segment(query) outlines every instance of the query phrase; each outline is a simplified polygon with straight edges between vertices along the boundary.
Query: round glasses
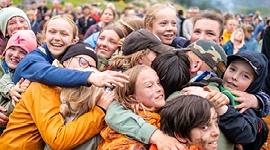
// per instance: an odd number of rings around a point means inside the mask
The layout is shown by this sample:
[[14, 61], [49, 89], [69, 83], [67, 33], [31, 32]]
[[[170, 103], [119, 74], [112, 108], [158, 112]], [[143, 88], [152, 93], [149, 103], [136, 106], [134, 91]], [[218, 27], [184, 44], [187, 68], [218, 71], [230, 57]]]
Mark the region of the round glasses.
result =
[[84, 68], [91, 67], [96, 68], [96, 66], [90, 65], [89, 60], [88, 62], [85, 58], [76, 56], [73, 58], [78, 58], [79, 59], [79, 63], [80, 67]]

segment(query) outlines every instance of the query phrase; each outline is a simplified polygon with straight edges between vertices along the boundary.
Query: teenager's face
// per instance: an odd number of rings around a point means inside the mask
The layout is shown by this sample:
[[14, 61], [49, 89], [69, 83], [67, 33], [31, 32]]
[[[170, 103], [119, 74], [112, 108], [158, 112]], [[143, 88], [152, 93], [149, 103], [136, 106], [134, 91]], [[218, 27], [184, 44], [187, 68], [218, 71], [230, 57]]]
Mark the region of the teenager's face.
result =
[[234, 40], [241, 41], [243, 40], [243, 33], [240, 31], [238, 31], [235, 33]]
[[114, 18], [112, 10], [108, 9], [106, 9], [103, 13], [102, 18], [101, 18], [103, 22], [107, 23], [108, 24], [112, 23], [114, 20]]
[[220, 36], [220, 25], [217, 21], [208, 19], [200, 19], [202, 20], [197, 20], [195, 24], [194, 25], [191, 37], [191, 41], [190, 42], [192, 43], [200, 39], [210, 40], [215, 42], [217, 43], [221, 43], [222, 41], [222, 37], [218, 37]]
[[253, 81], [255, 78], [255, 73], [251, 66], [245, 61], [240, 59], [235, 59], [237, 60], [232, 61], [226, 70], [224, 74], [223, 81], [223, 87], [228, 90], [236, 90], [245, 91]]
[[16, 68], [20, 61], [24, 58], [27, 53], [26, 51], [19, 47], [17, 47], [13, 46], [9, 48], [6, 52], [4, 58], [5, 56], [5, 60], [7, 64], [7, 66], [11, 69], [16, 69]]
[[135, 86], [135, 94], [133, 95], [135, 99], [143, 104], [144, 106], [149, 107], [154, 107], [157, 109], [158, 109], [165, 105], [164, 90], [160, 83], [159, 78], [154, 70], [149, 67], [146, 67], [146, 68], [142, 70], [137, 79]]
[[54, 19], [56, 20], [51, 20], [48, 24], [46, 33], [45, 34], [45, 41], [49, 50], [54, 58], [59, 58], [64, 52], [68, 46], [75, 43], [76, 42], [74, 38], [73, 40], [73, 29], [70, 23], [65, 20], [61, 19]]
[[152, 27], [148, 27], [148, 30], [159, 37], [161, 40], [163, 44], [165, 44], [170, 45], [172, 42], [175, 36], [177, 31], [176, 22], [176, 16], [175, 12], [172, 9], [168, 8], [164, 8], [166, 9], [162, 9], [155, 14], [156, 15], [156, 19], [153, 22], [153, 23]]
[[86, 66], [88, 65], [87, 69], [89, 66], [90, 68], [89, 64], [90, 65], [95, 68], [96, 68], [96, 61], [91, 57], [87, 55], [78, 55], [76, 56], [71, 58], [63, 62], [63, 65], [67, 68], [71, 69], [75, 69], [82, 68], [82, 66]]
[[150, 50], [149, 54], [148, 54], [144, 56], [142, 56], [142, 64], [149, 66], [151, 66], [151, 65], [153, 61], [157, 56], [157, 53], [153, 51]]
[[7, 22], [6, 32], [6, 36], [12, 37], [11, 36], [14, 31], [21, 30], [28, 30], [29, 28], [27, 21], [24, 18], [17, 16], [13, 17]]
[[201, 127], [197, 127], [193, 129], [190, 131], [191, 139], [191, 143], [205, 150], [216, 150], [218, 145], [217, 143], [219, 135], [220, 134], [218, 124], [217, 113], [214, 108], [211, 108], [211, 117], [209, 123]]
[[111, 58], [112, 55], [117, 49], [118, 48], [117, 45], [120, 39], [117, 33], [113, 30], [104, 30], [100, 35], [98, 38], [96, 45], [96, 50], [97, 54], [103, 55], [102, 56], [107, 59], [110, 58]]
[[226, 25], [226, 29], [228, 33], [232, 33], [236, 28], [237, 27], [237, 23], [236, 20], [228, 20]]

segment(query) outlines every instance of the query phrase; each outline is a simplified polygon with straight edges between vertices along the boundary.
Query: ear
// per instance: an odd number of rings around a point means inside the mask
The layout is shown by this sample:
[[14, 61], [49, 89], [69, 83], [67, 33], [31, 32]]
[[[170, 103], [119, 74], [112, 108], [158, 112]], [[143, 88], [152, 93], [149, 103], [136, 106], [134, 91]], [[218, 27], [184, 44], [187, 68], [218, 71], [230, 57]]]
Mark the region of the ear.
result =
[[222, 35], [219, 39], [218, 43], [221, 44], [223, 40], [223, 36]]
[[150, 31], [150, 33], [152, 29], [149, 23], [146, 23], [146, 30]]
[[174, 134], [175, 136], [178, 141], [182, 143], [187, 143], [189, 141], [187, 139], [183, 138], [182, 138], [178, 135], [175, 133]]
[[192, 73], [196, 73], [201, 69], [202, 65], [202, 63], [203, 63], [201, 59], [198, 59], [194, 61], [190, 61], [190, 72]]
[[78, 42], [79, 38], [80, 37], [76, 36], [76, 39], [72, 39], [72, 43], [70, 44], [76, 44]]
[[140, 65], [143, 64], [143, 56], [139, 56], [137, 60]]

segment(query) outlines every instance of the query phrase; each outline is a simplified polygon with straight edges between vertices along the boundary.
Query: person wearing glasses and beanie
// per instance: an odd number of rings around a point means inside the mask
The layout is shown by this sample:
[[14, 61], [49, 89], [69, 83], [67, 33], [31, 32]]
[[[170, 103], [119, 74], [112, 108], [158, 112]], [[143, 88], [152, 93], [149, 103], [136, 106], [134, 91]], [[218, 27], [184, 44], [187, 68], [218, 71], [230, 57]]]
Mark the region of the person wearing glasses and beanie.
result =
[[244, 33], [244, 37], [245, 45], [246, 46], [248, 50], [257, 51], [257, 48], [258, 44], [256, 40], [252, 35], [252, 33], [254, 29], [252, 25], [246, 25], [243, 29]]

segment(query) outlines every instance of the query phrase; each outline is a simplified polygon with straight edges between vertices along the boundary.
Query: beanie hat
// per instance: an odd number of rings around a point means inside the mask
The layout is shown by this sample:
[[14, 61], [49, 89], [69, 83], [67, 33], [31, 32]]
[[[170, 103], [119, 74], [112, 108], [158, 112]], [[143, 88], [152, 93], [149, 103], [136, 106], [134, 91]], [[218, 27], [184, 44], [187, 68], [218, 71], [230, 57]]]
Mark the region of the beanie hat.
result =
[[210, 67], [211, 67], [212, 71], [213, 72], [220, 77], [221, 77], [225, 70], [226, 70], [226, 66], [227, 60], [225, 52], [221, 46], [217, 43], [213, 42], [214, 41], [199, 39], [201, 40], [198, 40], [189, 45], [188, 47], [183, 49], [184, 50], [190, 50], [200, 58]]
[[241, 59], [247, 62], [249, 62], [248, 63], [254, 71], [256, 75], [256, 77], [246, 90], [245, 92], [254, 93], [259, 92], [262, 88], [265, 82], [264, 82], [266, 79], [268, 71], [268, 60], [266, 56], [262, 53], [256, 51], [246, 50], [244, 51], [240, 51], [237, 53], [233, 55], [228, 56], [228, 65], [229, 67], [230, 63], [236, 59]]
[[163, 44], [159, 38], [157, 36], [150, 32], [146, 30], [137, 30], [139, 31], [135, 31], [128, 35], [124, 41], [122, 47], [122, 54], [124, 55], [128, 55], [136, 53], [138, 51], [144, 50], [147, 48], [156, 52], [161, 53], [166, 51], [170, 51], [174, 49], [173, 47]]
[[31, 25], [29, 20], [25, 13], [20, 9], [18, 8], [13, 7], [9, 7], [7, 8], [3, 8], [0, 12], [0, 28], [3, 35], [5, 38], [7, 23], [12, 17], [19, 16], [23, 18], [27, 21], [29, 29], [31, 29]]
[[93, 58], [96, 62], [96, 66], [97, 66], [98, 60], [97, 55], [91, 46], [91, 45], [88, 44], [81, 41], [80, 41], [75, 44], [68, 46], [65, 53], [62, 58], [60, 62], [63, 63], [63, 61], [64, 61], [72, 57], [79, 55], [87, 55]]
[[9, 48], [13, 46], [22, 48], [23, 49], [28, 53], [33, 50], [37, 48], [36, 36], [32, 30], [16, 30], [18, 31], [14, 31], [12, 35], [8, 41], [6, 48], [3, 53], [2, 55], [4, 55]]

